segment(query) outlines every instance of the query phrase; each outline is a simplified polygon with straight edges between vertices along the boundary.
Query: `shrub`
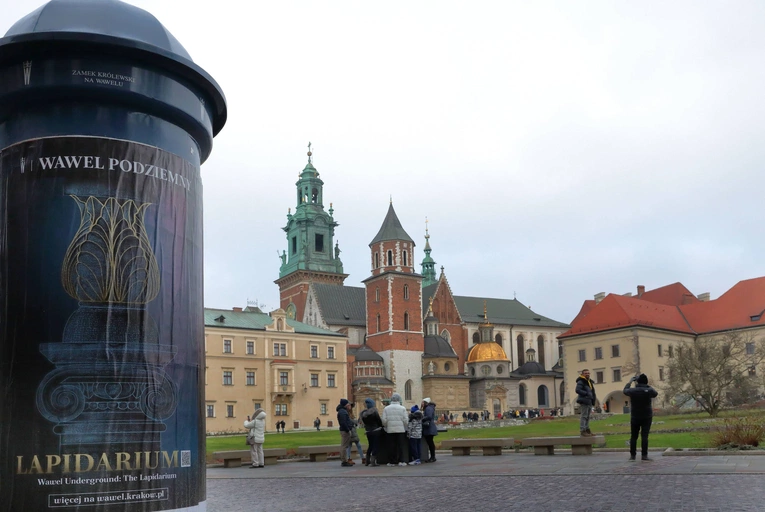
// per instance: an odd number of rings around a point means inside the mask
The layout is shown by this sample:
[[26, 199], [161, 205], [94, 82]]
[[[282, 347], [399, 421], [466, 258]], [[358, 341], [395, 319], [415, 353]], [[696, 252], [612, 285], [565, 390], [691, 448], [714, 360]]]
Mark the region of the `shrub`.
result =
[[712, 439], [713, 445], [717, 447], [726, 446], [759, 446], [765, 439], [765, 426], [762, 422], [762, 418], [755, 416], [742, 416], [725, 419], [723, 425], [716, 428], [713, 434]]

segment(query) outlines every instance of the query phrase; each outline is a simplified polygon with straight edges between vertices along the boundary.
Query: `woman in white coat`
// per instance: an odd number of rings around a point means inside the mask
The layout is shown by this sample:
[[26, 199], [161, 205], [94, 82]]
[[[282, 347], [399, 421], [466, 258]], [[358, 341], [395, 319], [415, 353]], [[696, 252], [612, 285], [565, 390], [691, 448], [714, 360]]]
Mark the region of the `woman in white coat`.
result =
[[244, 428], [249, 429], [247, 438], [247, 442], [250, 446], [252, 463], [250, 468], [263, 468], [265, 459], [262, 446], [264, 442], [266, 412], [261, 408], [257, 408], [253, 414], [252, 421], [249, 415], [244, 423]]

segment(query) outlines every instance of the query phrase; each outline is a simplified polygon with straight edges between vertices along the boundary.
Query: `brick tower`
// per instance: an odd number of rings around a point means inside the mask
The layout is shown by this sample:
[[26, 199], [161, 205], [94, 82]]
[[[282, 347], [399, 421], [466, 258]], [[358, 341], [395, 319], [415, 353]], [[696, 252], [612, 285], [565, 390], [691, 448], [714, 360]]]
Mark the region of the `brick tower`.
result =
[[366, 290], [367, 334], [366, 344], [384, 359], [389, 378], [394, 384], [395, 391], [400, 393], [405, 402], [412, 403], [422, 398], [422, 356], [424, 349], [422, 294], [422, 276], [414, 271], [414, 242], [402, 227], [391, 203], [380, 230], [369, 245], [371, 251], [372, 275], [364, 281]]

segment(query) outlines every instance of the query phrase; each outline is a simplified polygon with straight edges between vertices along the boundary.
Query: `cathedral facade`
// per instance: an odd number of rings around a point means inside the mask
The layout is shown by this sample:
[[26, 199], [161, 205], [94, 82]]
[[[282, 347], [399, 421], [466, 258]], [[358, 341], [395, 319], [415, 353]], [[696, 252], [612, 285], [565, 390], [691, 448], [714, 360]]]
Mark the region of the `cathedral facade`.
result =
[[518, 408], [549, 408], [562, 406], [566, 398], [557, 336], [567, 330], [569, 326], [536, 313], [516, 299], [459, 296], [453, 294], [443, 268], [438, 276], [426, 229], [423, 260], [416, 262], [415, 242], [402, 225], [391, 202], [379, 229], [369, 242], [370, 275], [363, 278], [361, 287], [347, 286], [338, 244], [334, 242], [335, 226], [332, 204], [326, 211], [323, 202], [323, 183], [308, 153], [309, 159], [298, 180], [295, 212], [289, 211], [286, 224], [287, 249], [282, 251], [279, 278], [275, 281], [280, 290], [280, 307], [293, 319], [344, 334], [348, 339], [348, 399], [361, 402], [368, 397], [384, 401], [394, 392], [399, 393], [407, 406], [418, 404], [423, 397], [430, 397], [441, 411], [487, 410], [498, 413]]

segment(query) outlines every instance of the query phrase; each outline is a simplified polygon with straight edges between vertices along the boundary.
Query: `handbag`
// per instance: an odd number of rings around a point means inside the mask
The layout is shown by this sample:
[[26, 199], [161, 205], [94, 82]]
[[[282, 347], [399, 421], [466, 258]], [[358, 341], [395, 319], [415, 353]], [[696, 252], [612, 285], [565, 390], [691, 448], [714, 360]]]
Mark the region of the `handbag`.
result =
[[251, 446], [253, 446], [255, 443], [254, 437], [250, 435], [247, 435], [246, 438], [246, 445]]

